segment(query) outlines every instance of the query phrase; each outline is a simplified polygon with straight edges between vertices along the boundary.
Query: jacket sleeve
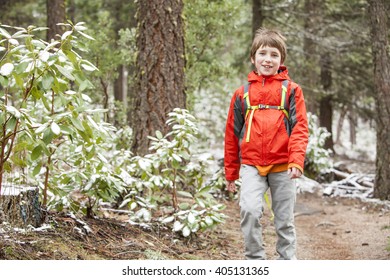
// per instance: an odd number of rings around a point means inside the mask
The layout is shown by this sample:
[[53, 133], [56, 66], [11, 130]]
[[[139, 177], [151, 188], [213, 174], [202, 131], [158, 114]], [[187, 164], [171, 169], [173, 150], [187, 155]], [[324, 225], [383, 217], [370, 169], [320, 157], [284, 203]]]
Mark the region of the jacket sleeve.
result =
[[236, 91], [231, 100], [230, 104], [226, 123], [225, 134], [224, 159], [225, 176], [227, 181], [233, 181], [239, 179], [240, 161], [240, 138], [242, 138], [242, 133], [245, 128], [244, 122], [243, 105], [243, 101], [239, 94], [243, 92], [243, 87], [242, 87]]
[[304, 167], [304, 163], [309, 134], [308, 129], [308, 123], [307, 119], [306, 108], [303, 93], [301, 87], [295, 84], [292, 88], [290, 92], [290, 123], [292, 131], [289, 140], [288, 150], [289, 152], [289, 164], [295, 164], [300, 166], [303, 172]]

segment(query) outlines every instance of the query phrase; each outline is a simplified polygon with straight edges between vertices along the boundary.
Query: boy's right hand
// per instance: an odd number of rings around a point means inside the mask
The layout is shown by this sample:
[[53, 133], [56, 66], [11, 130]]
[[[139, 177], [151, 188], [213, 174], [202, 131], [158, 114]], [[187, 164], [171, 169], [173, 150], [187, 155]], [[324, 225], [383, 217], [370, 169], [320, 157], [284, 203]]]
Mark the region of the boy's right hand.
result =
[[227, 181], [227, 185], [226, 187], [228, 191], [234, 193], [236, 192], [236, 188], [235, 181]]

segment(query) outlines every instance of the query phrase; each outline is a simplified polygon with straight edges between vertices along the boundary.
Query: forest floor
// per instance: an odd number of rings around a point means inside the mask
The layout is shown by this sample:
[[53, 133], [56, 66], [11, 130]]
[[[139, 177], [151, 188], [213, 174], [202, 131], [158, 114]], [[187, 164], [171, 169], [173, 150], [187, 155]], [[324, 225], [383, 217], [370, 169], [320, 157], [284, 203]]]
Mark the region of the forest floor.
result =
[[[52, 227], [39, 232], [31, 231], [0, 234], [0, 259], [54, 259], [87, 259], [91, 260], [98, 259], [114, 260], [125, 259], [175, 259], [182, 260], [243, 259], [243, 242], [239, 224], [239, 207], [237, 201], [226, 201], [227, 206], [225, 213], [228, 217], [225, 223], [213, 231], [206, 232], [186, 240], [169, 231], [162, 229], [147, 230], [136, 227], [118, 220], [108, 219], [88, 219], [83, 221], [91, 228], [91, 233], [81, 233], [76, 228], [78, 221], [72, 218], [58, 215], [50, 216]], [[298, 258], [308, 260], [390, 260], [390, 211], [379, 206], [361, 202], [355, 199], [323, 197], [318, 194], [303, 193], [298, 195], [297, 200], [295, 217], [298, 242]], [[275, 246], [276, 236], [268, 210], [262, 219], [264, 240], [268, 259], [276, 259]]]
[[[239, 206], [237, 201], [225, 201], [227, 207], [224, 211], [228, 217], [225, 222], [213, 231], [208, 231], [186, 239], [164, 228], [143, 229], [125, 222], [127, 218], [125, 215], [115, 218], [83, 219], [90, 231], [84, 231], [79, 219], [57, 214], [49, 216], [47, 224], [51, 226], [41, 231], [0, 231], [0, 259], [47, 260], [103, 259], [107, 260], [164, 259], [187, 260], [204, 260], [243, 259], [243, 239], [240, 229]], [[298, 193], [295, 213], [298, 247], [297, 251], [299, 259], [308, 260], [390, 260], [390, 207], [350, 198], [332, 197], [323, 196], [320, 190], [312, 193], [308, 192]], [[275, 248], [276, 236], [270, 215], [270, 211], [266, 209], [262, 220], [264, 241], [268, 259], [277, 259]]]

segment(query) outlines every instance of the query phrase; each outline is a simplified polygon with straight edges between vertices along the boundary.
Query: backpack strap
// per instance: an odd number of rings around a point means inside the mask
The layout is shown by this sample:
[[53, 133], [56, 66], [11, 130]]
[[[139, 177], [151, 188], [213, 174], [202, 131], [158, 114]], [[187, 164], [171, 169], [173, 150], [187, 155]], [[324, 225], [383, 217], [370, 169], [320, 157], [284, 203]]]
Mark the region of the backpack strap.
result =
[[[260, 104], [252, 106], [250, 103], [249, 92], [249, 88], [250, 84], [246, 84], [244, 87], [244, 95], [243, 97], [245, 101], [245, 122], [248, 120], [248, 129], [246, 138], [246, 142], [250, 142], [250, 136], [251, 128], [253, 117], [255, 110], [271, 109], [280, 110], [284, 113], [288, 121], [289, 119], [288, 105], [287, 92], [289, 80], [283, 80], [282, 83], [281, 98], [281, 102], [279, 106], [268, 105]], [[248, 118], [248, 114], [249, 116], [249, 120]], [[250, 110], [250, 115], [249, 113]]]
[[285, 115], [287, 119], [288, 121], [289, 119], [289, 114], [288, 110], [289, 106], [287, 98], [287, 94], [288, 86], [289, 81], [288, 80], [284, 80], [283, 79], [282, 84], [281, 101], [280, 110], [282, 110]]

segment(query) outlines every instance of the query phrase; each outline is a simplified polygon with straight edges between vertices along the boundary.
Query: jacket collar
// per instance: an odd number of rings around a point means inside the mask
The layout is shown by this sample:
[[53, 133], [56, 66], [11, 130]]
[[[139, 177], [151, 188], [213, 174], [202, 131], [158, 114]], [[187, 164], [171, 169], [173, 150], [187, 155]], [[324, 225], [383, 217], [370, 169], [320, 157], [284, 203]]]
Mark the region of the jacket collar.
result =
[[286, 79], [290, 80], [290, 78], [288, 75], [288, 70], [286, 66], [282, 65], [279, 69], [277, 74], [272, 76], [259, 76], [256, 71], [253, 71], [248, 74], [248, 82], [252, 83], [253, 82], [263, 82], [264, 79], [271, 80], [286, 80]]

